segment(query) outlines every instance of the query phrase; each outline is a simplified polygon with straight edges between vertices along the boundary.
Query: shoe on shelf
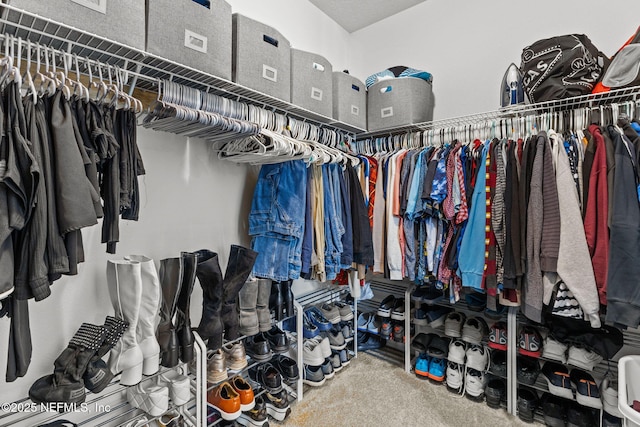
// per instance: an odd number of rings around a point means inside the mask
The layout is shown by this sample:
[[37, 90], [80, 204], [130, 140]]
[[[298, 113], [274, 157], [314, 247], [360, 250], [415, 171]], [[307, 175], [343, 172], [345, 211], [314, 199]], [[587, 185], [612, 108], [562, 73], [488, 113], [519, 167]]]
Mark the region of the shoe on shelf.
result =
[[445, 320], [444, 332], [447, 336], [455, 338], [460, 338], [462, 335], [462, 329], [464, 322], [465, 324], [466, 317], [462, 312], [451, 311], [447, 316]]
[[169, 370], [158, 375], [157, 380], [159, 386], [167, 387], [169, 391], [169, 396], [173, 406], [182, 406], [191, 400], [191, 382], [190, 378], [174, 369], [175, 370]]
[[319, 308], [313, 306], [306, 309], [305, 312], [311, 322], [317, 327], [320, 332], [328, 331], [331, 327], [331, 323], [322, 313]]
[[321, 366], [324, 362], [325, 357], [323, 355], [322, 347], [318, 342], [311, 340], [306, 340], [303, 345], [303, 359], [304, 363], [309, 365], [316, 366]]
[[570, 401], [561, 397], [555, 396], [550, 393], [544, 393], [540, 401], [543, 412], [545, 425], [552, 427], [565, 427], [566, 423], [565, 419]]
[[599, 410], [603, 408], [600, 392], [597, 384], [592, 376], [584, 370], [578, 369], [572, 369], [570, 375], [570, 381], [574, 385], [576, 392], [576, 401], [582, 405]]
[[574, 366], [585, 370], [592, 371], [599, 363], [603, 361], [603, 357], [597, 353], [589, 350], [581, 346], [571, 345], [573, 346], [569, 347], [568, 354], [567, 363]]
[[334, 377], [335, 373], [333, 369], [333, 365], [331, 359], [331, 357], [325, 359], [324, 363], [321, 365], [323, 373], [326, 379], [331, 379]]
[[341, 322], [339, 325], [341, 331], [346, 343], [352, 342], [354, 338], [354, 332], [350, 322]]
[[448, 352], [448, 360], [460, 365], [464, 365], [465, 363], [467, 344], [461, 340], [455, 339], [450, 342]]
[[433, 284], [429, 284], [417, 287], [415, 291], [412, 293], [411, 298], [412, 301], [421, 302], [431, 305], [435, 304], [442, 300], [444, 297], [443, 291], [436, 288], [435, 283], [431, 283]]
[[299, 378], [299, 369], [296, 361], [288, 356], [282, 355], [274, 355], [274, 356], [271, 362], [281, 375], [283, 380], [284, 381], [289, 384], [294, 384]]
[[531, 385], [535, 384], [540, 372], [539, 364], [537, 359], [524, 356], [517, 356], [517, 380], [521, 383], [527, 385]]
[[392, 332], [391, 337], [394, 342], [403, 343], [405, 338], [405, 334], [404, 321], [398, 321], [392, 323]]
[[268, 426], [268, 416], [265, 398], [263, 395], [261, 395], [255, 398], [255, 404], [252, 409], [247, 411], [243, 411], [242, 415], [235, 421], [240, 425], [252, 427], [257, 427]]
[[270, 345], [265, 333], [259, 333], [255, 335], [250, 336], [245, 339], [245, 343], [246, 353], [253, 359], [260, 362], [267, 361], [271, 359], [273, 355]]
[[405, 299], [403, 298], [396, 298], [395, 303], [390, 315], [391, 319], [400, 321], [404, 321], [405, 317]]
[[483, 345], [471, 345], [466, 352], [466, 364], [467, 368], [474, 369], [479, 371], [484, 372], [488, 371], [490, 364], [489, 352], [487, 348]]
[[507, 326], [505, 322], [500, 321], [493, 324], [490, 329], [489, 336], [489, 342], [488, 344], [490, 348], [502, 351], [507, 351], [508, 336], [507, 333]]
[[227, 367], [227, 368], [233, 371], [237, 371], [241, 370], [247, 366], [248, 364], [246, 356], [246, 351], [244, 345], [241, 340], [236, 342], [227, 344], [222, 347], [223, 353], [224, 351]]
[[429, 369], [428, 373], [429, 379], [435, 382], [440, 383], [444, 382], [446, 371], [446, 359], [441, 359], [431, 358], [429, 365]]
[[465, 295], [465, 301], [467, 305], [470, 310], [478, 312], [483, 311], [486, 307], [487, 295], [476, 292], [471, 291]]
[[364, 351], [369, 350], [378, 349], [384, 346], [384, 340], [379, 337], [379, 336], [368, 333], [358, 332], [358, 336], [357, 345], [358, 351]]
[[350, 321], [354, 319], [353, 307], [351, 305], [338, 301], [333, 304], [338, 308], [340, 316], [341, 322], [346, 322]]
[[325, 302], [318, 306], [319, 310], [322, 314], [329, 322], [333, 324], [337, 324], [341, 321], [341, 317], [339, 309], [335, 304], [329, 302]]
[[340, 328], [334, 327], [329, 331], [323, 334], [329, 339], [330, 347], [333, 350], [340, 350], [346, 347], [347, 344]]
[[509, 307], [497, 303], [497, 310], [493, 310], [488, 308], [485, 308], [484, 313], [485, 317], [486, 317], [493, 320], [500, 320], [507, 314], [508, 308]]
[[151, 381], [144, 381], [134, 386], [128, 387], [127, 386], [126, 393], [127, 400], [132, 407], [139, 409], [153, 417], [157, 417], [168, 411], [169, 402], [169, 389], [166, 387], [158, 385]]
[[377, 315], [384, 318], [391, 318], [391, 313], [396, 303], [396, 299], [393, 295], [389, 295], [384, 298], [381, 302], [377, 311]]
[[567, 364], [567, 356], [568, 346], [561, 342], [556, 340], [550, 335], [545, 338], [543, 347], [542, 356], [547, 359], [559, 362], [563, 364]]
[[268, 331], [263, 333], [269, 343], [271, 350], [276, 353], [284, 353], [288, 351], [290, 343], [289, 339], [284, 331], [275, 325]]
[[350, 364], [351, 358], [350, 354], [349, 353], [346, 349], [343, 349], [338, 352], [342, 366], [345, 367]]
[[308, 316], [306, 312], [304, 312], [302, 318], [303, 316], [303, 338], [308, 339], [316, 337], [319, 333], [320, 332], [317, 326], [313, 323], [311, 321]]
[[542, 368], [542, 373], [547, 382], [548, 388], [550, 393], [557, 396], [572, 400], [573, 398], [573, 393], [571, 385], [570, 376], [568, 370], [564, 365], [553, 362], [546, 362]]
[[373, 315], [372, 313], [366, 312], [360, 312], [358, 316], [357, 323], [356, 328], [357, 326], [357, 330], [362, 331], [368, 331], [368, 325], [370, 322]]
[[291, 412], [290, 406], [287, 394], [284, 390], [277, 393], [271, 393], [269, 392], [265, 393], [265, 402], [267, 410], [268, 415], [275, 419], [277, 421], [283, 421], [289, 416]]
[[228, 382], [223, 382], [223, 383], [209, 391], [207, 396], [207, 400], [213, 407], [219, 411], [223, 419], [229, 421], [237, 419], [241, 414], [241, 406], [240, 397], [238, 394]]
[[282, 376], [274, 366], [269, 362], [262, 363], [249, 369], [249, 377], [254, 381], [258, 383], [266, 390], [271, 393], [278, 393], [283, 389], [282, 382]]
[[378, 332], [382, 338], [386, 340], [390, 338], [393, 331], [393, 325], [390, 319], [391, 318], [380, 318], [379, 323], [379, 327], [378, 329], [373, 331], [374, 332]]
[[519, 387], [517, 391], [518, 398], [517, 399], [517, 405], [518, 417], [523, 421], [531, 424], [534, 420], [534, 414], [538, 404], [538, 399], [537, 395], [535, 391], [531, 389], [523, 387]]
[[427, 347], [427, 353], [430, 357], [440, 359], [446, 359], [448, 355], [450, 340], [449, 338], [438, 336], [440, 335], [434, 335], [430, 341]]
[[431, 340], [438, 334], [432, 333], [427, 334], [421, 333], [414, 337], [411, 343], [415, 350], [421, 353], [426, 353]]
[[493, 375], [498, 376], [502, 378], [507, 378], [507, 359], [506, 352], [500, 351], [493, 351], [491, 355], [491, 361], [490, 370]]
[[569, 407], [567, 413], [567, 427], [595, 427], [599, 426], [598, 412], [591, 408], [583, 406], [576, 402], [574, 401], [569, 403]]
[[622, 427], [623, 423], [622, 419], [610, 414], [604, 411], [602, 423], [602, 427]]
[[542, 355], [542, 339], [540, 334], [537, 329], [530, 326], [524, 326], [521, 330], [519, 336], [519, 353], [526, 356], [538, 358]]
[[303, 383], [315, 387], [322, 386], [326, 381], [323, 370], [321, 365], [317, 366], [313, 366], [305, 364], [303, 374]]
[[417, 377], [421, 379], [429, 379], [429, 371], [430, 357], [425, 354], [420, 354], [417, 358], [415, 363], [414, 372]]
[[471, 344], [475, 344], [477, 345], [481, 344], [484, 338], [488, 332], [488, 327], [485, 321], [480, 317], [472, 317], [465, 320], [462, 330], [461, 336], [463, 341], [465, 341]]
[[466, 395], [475, 398], [481, 398], [484, 393], [487, 381], [487, 375], [482, 371], [469, 368], [467, 364], [465, 376], [465, 391]]
[[624, 418], [618, 407], [618, 386], [617, 381], [611, 379], [607, 375], [603, 380], [601, 386], [601, 391], [604, 411], [609, 414], [616, 418]]
[[223, 349], [219, 349], [209, 356], [207, 363], [207, 381], [210, 383], [218, 383], [226, 380], [228, 377], [226, 365], [226, 360], [225, 353], [221, 350]]
[[321, 352], [323, 359], [330, 357], [330, 356], [332, 352], [329, 338], [320, 336], [308, 341], [310, 341], [309, 342], [318, 344], [320, 346]]
[[447, 363], [446, 378], [446, 383], [449, 390], [462, 394], [464, 390], [464, 365], [463, 365], [450, 361]]
[[506, 401], [506, 380], [497, 378], [491, 378], [487, 383], [485, 390], [486, 404], [491, 408], [496, 409], [500, 409], [501, 402]]
[[241, 376], [237, 375], [232, 378], [229, 382], [234, 390], [239, 395], [241, 406], [241, 411], [248, 411], [254, 408], [255, 404], [255, 399], [254, 392], [250, 384]]
[[453, 310], [449, 308], [430, 305], [422, 302], [421, 307], [414, 311], [413, 323], [417, 325], [427, 326], [434, 329], [443, 325], [447, 314]]
[[339, 351], [334, 351], [329, 359], [330, 359], [332, 367], [334, 372], [338, 372], [342, 370], [343, 367], [341, 362], [340, 357]]

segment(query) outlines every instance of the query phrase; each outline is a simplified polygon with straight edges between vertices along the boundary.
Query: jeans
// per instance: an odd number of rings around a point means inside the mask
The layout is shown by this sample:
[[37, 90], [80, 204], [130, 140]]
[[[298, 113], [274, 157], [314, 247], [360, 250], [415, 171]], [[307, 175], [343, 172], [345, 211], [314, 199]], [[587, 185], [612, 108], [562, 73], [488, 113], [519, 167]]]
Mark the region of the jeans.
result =
[[325, 245], [325, 259], [326, 279], [331, 280], [335, 279], [340, 269], [340, 263], [341, 253], [343, 252], [342, 237], [345, 231], [338, 208], [341, 201], [335, 191], [333, 168], [338, 165], [323, 165], [322, 169], [323, 181], [324, 203]]

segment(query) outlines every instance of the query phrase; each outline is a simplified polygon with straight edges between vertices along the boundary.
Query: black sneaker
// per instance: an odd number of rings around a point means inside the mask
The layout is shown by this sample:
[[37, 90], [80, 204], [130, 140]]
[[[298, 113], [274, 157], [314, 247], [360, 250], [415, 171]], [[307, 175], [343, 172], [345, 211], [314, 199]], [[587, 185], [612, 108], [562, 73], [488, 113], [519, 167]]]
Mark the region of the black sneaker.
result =
[[540, 372], [540, 368], [537, 359], [532, 358], [523, 356], [517, 356], [517, 380], [521, 383], [527, 385], [533, 385], [536, 381]]
[[277, 393], [271, 393], [269, 392], [265, 393], [265, 402], [268, 415], [272, 417], [278, 421], [282, 421], [286, 419], [291, 412], [287, 394], [285, 391], [281, 391]]
[[507, 361], [506, 352], [500, 351], [493, 351], [491, 357], [491, 365], [490, 369], [491, 373], [495, 375], [503, 378], [507, 378]]
[[396, 342], [400, 343], [404, 342], [405, 337], [405, 333], [404, 322], [395, 322], [393, 323], [392, 332], [392, 338], [394, 342]]
[[275, 355], [272, 361], [272, 363], [281, 375], [284, 381], [289, 384], [294, 384], [299, 378], [299, 369], [296, 361], [288, 356], [282, 355]]
[[610, 414], [606, 412], [603, 412], [603, 417], [602, 426], [605, 427], [622, 427], [622, 419]]
[[282, 389], [282, 377], [278, 370], [270, 363], [263, 363], [249, 369], [249, 375], [252, 380], [259, 383], [266, 390], [271, 393], [279, 393]]
[[574, 401], [570, 402], [567, 414], [567, 427], [599, 427], [598, 415], [599, 411], [581, 405]]
[[570, 400], [555, 396], [550, 393], [544, 393], [541, 400], [541, 404], [543, 409], [544, 420], [546, 425], [552, 427], [565, 427], [565, 421]]
[[534, 420], [534, 413], [537, 407], [538, 400], [537, 395], [535, 391], [527, 388], [519, 387], [518, 390], [518, 396], [517, 403], [518, 415], [521, 420], [525, 422], [532, 423]]
[[506, 382], [504, 379], [494, 378], [489, 381], [485, 389], [486, 402], [488, 406], [494, 409], [499, 409], [501, 402], [506, 400]]
[[391, 313], [396, 303], [396, 299], [393, 295], [389, 295], [383, 299], [379, 306], [377, 313], [379, 317], [387, 318], [391, 318]]
[[265, 396], [260, 395], [255, 398], [255, 406], [251, 410], [247, 411], [243, 411], [238, 421], [241, 425], [250, 426], [261, 426], [268, 425], [268, 414], [265, 400]]

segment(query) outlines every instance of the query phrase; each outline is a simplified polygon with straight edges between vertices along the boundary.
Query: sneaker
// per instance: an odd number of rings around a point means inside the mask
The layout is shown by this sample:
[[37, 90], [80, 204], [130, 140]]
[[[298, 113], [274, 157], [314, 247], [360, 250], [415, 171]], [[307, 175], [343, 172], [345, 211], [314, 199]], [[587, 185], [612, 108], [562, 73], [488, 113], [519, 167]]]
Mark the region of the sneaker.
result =
[[485, 346], [481, 345], [472, 345], [467, 349], [466, 354], [466, 364], [467, 368], [473, 369], [479, 371], [484, 372], [488, 371], [490, 362], [489, 361], [489, 353]]
[[426, 303], [430, 305], [434, 305], [444, 299], [444, 294], [442, 290], [437, 289], [433, 283], [428, 285], [422, 286], [417, 287], [415, 291], [411, 294], [411, 300], [413, 301]]
[[534, 422], [534, 413], [537, 407], [538, 401], [537, 395], [535, 391], [524, 387], [519, 387], [517, 392], [518, 396], [517, 403], [518, 417], [523, 421], [530, 423]]
[[582, 405], [596, 409], [602, 409], [602, 403], [599, 389], [593, 377], [585, 371], [578, 369], [572, 369], [570, 375], [570, 381], [574, 385], [576, 392], [576, 401]]
[[549, 335], [545, 338], [543, 348], [542, 357], [565, 364], [567, 363], [567, 354], [568, 346], [556, 340]]
[[350, 305], [340, 302], [334, 302], [334, 305], [338, 308], [341, 320], [341, 322], [346, 322], [352, 320], [354, 317], [353, 309]]
[[221, 349], [217, 349], [208, 359], [207, 364], [207, 381], [210, 383], [218, 383], [226, 380], [228, 377], [226, 366], [226, 362], [225, 353]]
[[477, 317], [467, 318], [464, 324], [462, 330], [462, 340], [472, 344], [480, 345], [482, 341], [488, 332], [488, 327], [486, 323], [483, 318]]
[[324, 332], [330, 330], [331, 326], [331, 322], [329, 322], [318, 308], [313, 306], [305, 310], [305, 311], [310, 321], [317, 327], [320, 332]]
[[299, 369], [296, 361], [288, 356], [282, 355], [275, 355], [271, 362], [281, 375], [283, 380], [284, 381], [289, 384], [294, 384], [299, 378]]
[[464, 390], [464, 369], [463, 365], [450, 361], [447, 363], [446, 378], [446, 382], [447, 386], [450, 390], [455, 391], [462, 394]]
[[403, 298], [397, 298], [396, 300], [390, 316], [392, 320], [404, 321], [405, 317], [405, 299]]
[[331, 357], [330, 358], [330, 359], [333, 369], [334, 372], [338, 372], [342, 370], [343, 367], [340, 359], [340, 355], [339, 352], [333, 352]]
[[456, 338], [460, 338], [462, 331], [462, 327], [466, 319], [465, 315], [460, 312], [453, 311], [448, 314], [445, 320], [444, 325], [445, 323], [444, 330], [445, 335]]
[[446, 359], [431, 359], [429, 365], [429, 369], [428, 373], [429, 379], [439, 383], [443, 382], [445, 378], [446, 370]]
[[390, 338], [393, 330], [393, 325], [390, 320], [389, 318], [381, 318], [380, 322], [379, 327], [376, 332], [378, 332], [382, 338], [386, 340]]
[[489, 380], [486, 386], [485, 390], [486, 402], [489, 407], [495, 409], [499, 409], [502, 402], [506, 400], [506, 381], [502, 379], [494, 378]]
[[380, 304], [379, 309], [378, 307], [377, 315], [381, 317], [387, 318], [391, 317], [391, 312], [395, 306], [396, 299], [393, 295], [389, 295], [384, 298]]
[[270, 330], [264, 333], [267, 340], [268, 341], [272, 351], [276, 353], [286, 353], [289, 349], [289, 339], [284, 331], [274, 325]]
[[330, 356], [332, 352], [330, 343], [329, 338], [320, 336], [311, 340], [307, 340], [309, 341], [316, 344], [320, 346], [321, 350], [322, 357], [325, 359]]
[[579, 346], [572, 346], [569, 348], [567, 362], [569, 364], [585, 370], [592, 371], [599, 363], [603, 361], [603, 357], [598, 354], [583, 347]]
[[405, 335], [404, 322], [394, 322], [392, 329], [392, 338], [394, 342], [403, 343], [405, 338]]
[[326, 380], [323, 371], [322, 366], [313, 366], [304, 364], [304, 368], [303, 383], [315, 387], [322, 386]]
[[[303, 338], [308, 339], [316, 337], [319, 333], [320, 332], [316, 325], [312, 323], [306, 313], [303, 313]], [[296, 319], [292, 317], [291, 319]]]
[[491, 326], [489, 334], [489, 347], [494, 349], [503, 351], [507, 351], [507, 344], [508, 340], [507, 335], [507, 326], [505, 322], [496, 322]]
[[517, 356], [517, 380], [521, 383], [527, 385], [531, 385], [535, 384], [540, 372], [540, 368], [537, 359], [531, 358], [524, 356]]
[[324, 335], [329, 339], [330, 347], [333, 350], [339, 350], [344, 349], [347, 345], [341, 330], [336, 327], [334, 327]]
[[258, 383], [266, 390], [271, 393], [278, 393], [283, 389], [282, 382], [282, 377], [278, 370], [269, 362], [262, 363], [249, 369], [249, 375], [252, 380]]
[[593, 409], [583, 406], [576, 402], [574, 401], [569, 403], [569, 407], [567, 413], [567, 427], [599, 427], [598, 412]]
[[414, 337], [411, 344], [413, 345], [414, 349], [420, 353], [426, 353], [429, 345], [431, 341], [437, 334], [433, 333], [426, 334], [424, 333], [420, 333]]
[[530, 326], [524, 326], [520, 332], [519, 339], [519, 353], [523, 355], [538, 358], [542, 355], [542, 339], [540, 333], [534, 328]]
[[495, 375], [503, 378], [507, 378], [507, 359], [506, 352], [498, 351], [494, 351], [491, 355], [491, 360], [490, 369], [491, 373]]
[[563, 365], [553, 362], [546, 362], [542, 369], [542, 373], [545, 378], [550, 393], [557, 396], [572, 400], [573, 398], [573, 393], [568, 369]]
[[466, 350], [467, 344], [460, 340], [452, 340], [449, 345], [448, 354], [448, 360], [460, 365], [465, 365]]
[[429, 368], [430, 360], [429, 356], [424, 354], [420, 354], [416, 360], [415, 366], [414, 368], [414, 372], [417, 377], [421, 379], [429, 379]]
[[323, 315], [329, 322], [333, 324], [337, 324], [341, 321], [341, 317], [339, 309], [335, 304], [327, 302], [321, 304], [318, 308]]
[[343, 367], [344, 367], [350, 364], [351, 358], [349, 352], [345, 349], [338, 351], [339, 354], [341, 363]]
[[545, 425], [552, 427], [565, 427], [565, 419], [570, 401], [567, 400], [549, 393], [544, 393], [540, 401], [542, 406]]
[[253, 359], [260, 362], [267, 361], [271, 359], [273, 355], [269, 342], [266, 337], [265, 333], [259, 333], [255, 335], [250, 336], [245, 339], [245, 345], [247, 354]]
[[254, 427], [261, 427], [268, 424], [268, 414], [265, 400], [264, 396], [261, 395], [255, 398], [255, 406], [250, 410], [243, 412], [240, 417], [236, 420], [240, 425]]
[[363, 351], [381, 348], [384, 344], [384, 340], [379, 337], [379, 336], [368, 333], [359, 332], [358, 335], [357, 345], [358, 351]]
[[245, 348], [242, 341], [237, 341], [237, 342], [224, 345], [222, 349], [225, 355], [226, 363], [228, 368], [233, 371], [238, 371], [243, 369], [248, 365]]
[[479, 312], [484, 310], [486, 306], [487, 296], [486, 294], [482, 294], [475, 292], [470, 292], [465, 295], [465, 301], [469, 309], [473, 311]]
[[371, 321], [372, 316], [373, 318], [373, 313], [363, 312], [362, 312], [358, 315], [357, 324], [357, 329], [360, 331], [368, 331], [368, 326]]
[[422, 302], [423, 300], [423, 296], [427, 294], [428, 287], [424, 286], [419, 286], [411, 293], [410, 300], [416, 302]]
[[267, 414], [273, 418], [278, 421], [283, 421], [290, 415], [291, 411], [286, 391], [282, 391], [277, 393], [265, 392], [265, 405], [267, 410]]
[[612, 381], [607, 375], [603, 380], [601, 386], [601, 391], [604, 411], [609, 414], [616, 418], [624, 418], [618, 407], [618, 388], [617, 381]]
[[326, 379], [331, 379], [333, 378], [335, 374], [330, 356], [328, 359], [327, 357], [321, 367], [324, 375]]
[[604, 411], [602, 423], [602, 427], [622, 427], [624, 421], [620, 418], [610, 414]]
[[427, 347], [427, 353], [430, 357], [435, 358], [447, 358], [449, 349], [450, 342], [449, 338], [438, 336], [440, 335], [435, 335], [431, 340]]
[[441, 327], [444, 323], [446, 316], [452, 310], [449, 308], [437, 306], [433, 306], [423, 303], [414, 313], [413, 320], [413, 324], [427, 326], [434, 329]]
[[310, 340], [306, 340], [303, 345], [303, 360], [305, 364], [315, 366], [320, 366], [324, 363], [324, 359], [323, 352], [321, 346], [318, 342]]
[[486, 385], [487, 379], [485, 373], [479, 370], [471, 369], [467, 366], [465, 377], [465, 392], [467, 395], [475, 398], [479, 398], [483, 396]]
[[352, 342], [354, 338], [354, 334], [353, 329], [350, 323], [348, 322], [341, 322], [339, 325], [341, 331], [346, 343]]

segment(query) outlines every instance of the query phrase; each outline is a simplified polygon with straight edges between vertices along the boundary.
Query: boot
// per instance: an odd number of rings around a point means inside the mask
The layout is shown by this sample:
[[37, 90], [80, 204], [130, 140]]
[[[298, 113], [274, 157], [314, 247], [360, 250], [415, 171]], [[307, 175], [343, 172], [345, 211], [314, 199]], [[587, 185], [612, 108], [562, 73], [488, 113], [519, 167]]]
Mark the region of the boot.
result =
[[221, 314], [223, 283], [223, 276], [219, 265], [217, 253], [204, 249], [196, 252], [198, 262], [196, 270], [196, 275], [203, 291], [203, 307], [201, 320], [197, 330], [202, 339], [206, 341], [209, 349], [214, 350], [220, 349], [222, 346], [223, 326], [222, 328]]
[[281, 292], [283, 296], [285, 317], [291, 317], [295, 314], [294, 311], [294, 306], [293, 302], [295, 298], [291, 289], [292, 285], [292, 280], [288, 280], [281, 283]]
[[256, 335], [260, 332], [259, 327], [259, 322], [257, 312], [257, 303], [259, 288], [259, 284], [258, 280], [254, 279], [246, 281], [239, 293], [238, 303], [240, 312], [239, 313], [239, 331], [241, 335], [250, 336]]
[[193, 349], [194, 341], [194, 337], [191, 329], [190, 316], [190, 300], [195, 282], [198, 257], [196, 253], [181, 252], [181, 256], [183, 263], [183, 278], [176, 309], [176, 327], [178, 338], [180, 353], [180, 361], [187, 363], [193, 361], [194, 353]]
[[144, 356], [138, 343], [136, 333], [142, 296], [142, 287], [141, 264], [135, 261], [119, 260], [110, 260], [107, 264], [107, 281], [112, 304], [115, 310], [115, 317], [126, 321], [129, 325], [122, 337], [111, 351], [109, 359], [109, 368], [114, 375], [122, 371], [120, 381], [122, 385], [134, 385], [141, 381]]
[[160, 346], [161, 354], [161, 365], [170, 368], [174, 367], [178, 364], [179, 350], [179, 344], [177, 335], [173, 320], [176, 310], [176, 306], [182, 282], [183, 274], [183, 269], [182, 258], [168, 258], [160, 261], [159, 278], [162, 291], [162, 303], [160, 309], [160, 320], [157, 330], [157, 338]]
[[224, 337], [228, 340], [234, 340], [240, 337], [239, 332], [239, 318], [236, 306], [239, 291], [247, 280], [252, 270], [257, 256], [257, 252], [237, 245], [231, 245], [229, 259], [225, 273], [223, 285], [223, 306], [221, 312], [221, 316], [224, 329]]
[[29, 396], [34, 403], [59, 402], [73, 404], [78, 404], [84, 402], [86, 396], [84, 383], [82, 378], [89, 363], [103, 342], [107, 330], [100, 326], [83, 323], [71, 340], [67, 347], [54, 362], [54, 373], [40, 378], [30, 387]]
[[271, 279], [258, 279], [258, 291], [256, 308], [259, 325], [259, 332], [265, 332], [271, 329], [271, 319], [269, 309], [269, 301], [271, 293]]
[[160, 359], [160, 347], [156, 335], [156, 322], [161, 301], [161, 294], [160, 283], [154, 262], [152, 259], [142, 255], [130, 255], [128, 259], [134, 261], [139, 262], [141, 266], [142, 284], [142, 296], [140, 308], [140, 313], [136, 333], [139, 345], [143, 354], [143, 375], [153, 375], [158, 371]]
[[116, 345], [129, 325], [126, 321], [108, 315], [104, 323], [105, 335], [103, 341], [96, 353], [91, 359], [83, 376], [85, 388], [96, 394], [101, 392], [110, 383], [114, 376], [102, 358], [105, 355]]
[[269, 306], [275, 321], [278, 322], [282, 321], [284, 318], [284, 312], [285, 306], [284, 301], [284, 297], [282, 293], [281, 282], [273, 281], [271, 284], [271, 289], [269, 302]]

